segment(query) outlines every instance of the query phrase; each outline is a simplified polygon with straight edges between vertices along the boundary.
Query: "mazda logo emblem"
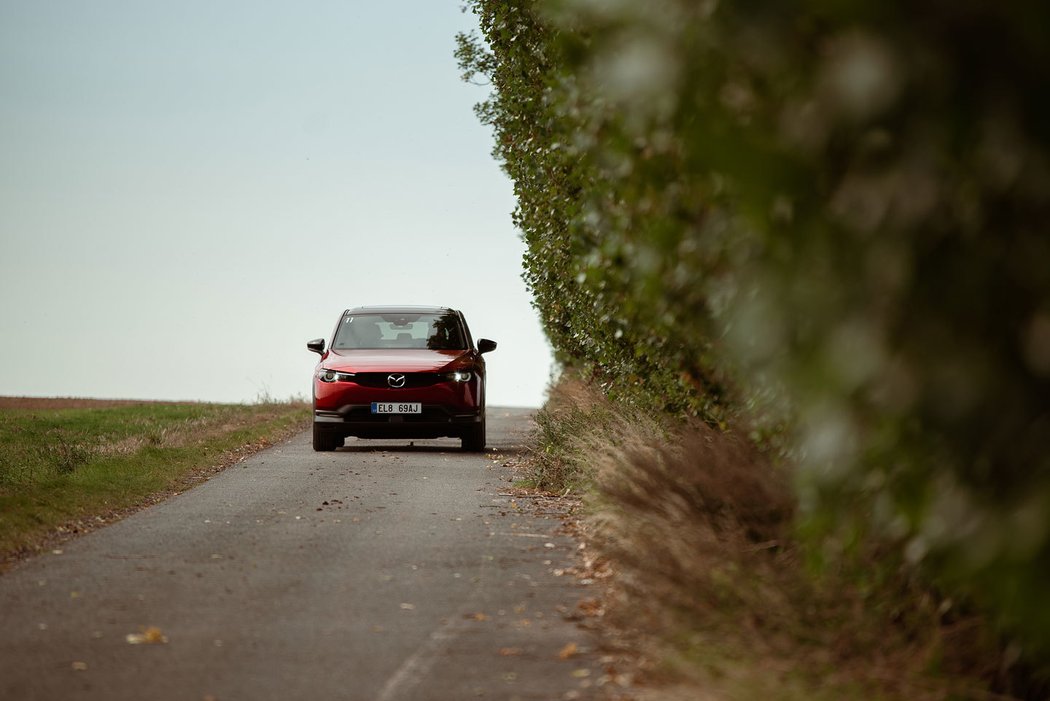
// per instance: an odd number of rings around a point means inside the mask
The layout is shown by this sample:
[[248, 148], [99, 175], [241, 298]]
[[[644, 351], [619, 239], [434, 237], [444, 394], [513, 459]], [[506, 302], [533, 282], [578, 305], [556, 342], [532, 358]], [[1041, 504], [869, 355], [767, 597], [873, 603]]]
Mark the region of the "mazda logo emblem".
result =
[[404, 387], [406, 380], [406, 376], [403, 374], [396, 373], [388, 375], [387, 379], [388, 385], [392, 388], [400, 388]]

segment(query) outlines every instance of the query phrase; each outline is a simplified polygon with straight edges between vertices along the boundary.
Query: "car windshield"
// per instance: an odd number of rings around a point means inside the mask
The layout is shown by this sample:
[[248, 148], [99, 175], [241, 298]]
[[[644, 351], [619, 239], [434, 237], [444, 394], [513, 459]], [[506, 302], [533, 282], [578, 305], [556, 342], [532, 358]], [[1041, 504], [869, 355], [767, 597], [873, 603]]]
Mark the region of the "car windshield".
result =
[[457, 315], [452, 312], [434, 314], [373, 313], [345, 315], [339, 325], [332, 346], [336, 350], [373, 349], [419, 349], [442, 350], [465, 350], [467, 346], [462, 326]]

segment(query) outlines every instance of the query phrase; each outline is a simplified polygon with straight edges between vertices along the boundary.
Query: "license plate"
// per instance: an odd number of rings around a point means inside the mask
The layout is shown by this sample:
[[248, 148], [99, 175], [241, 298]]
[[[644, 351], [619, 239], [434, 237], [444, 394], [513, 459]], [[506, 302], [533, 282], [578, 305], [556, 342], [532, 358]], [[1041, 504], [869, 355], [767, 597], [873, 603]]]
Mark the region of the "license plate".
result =
[[422, 409], [421, 403], [387, 402], [371, 402], [371, 414], [422, 414]]

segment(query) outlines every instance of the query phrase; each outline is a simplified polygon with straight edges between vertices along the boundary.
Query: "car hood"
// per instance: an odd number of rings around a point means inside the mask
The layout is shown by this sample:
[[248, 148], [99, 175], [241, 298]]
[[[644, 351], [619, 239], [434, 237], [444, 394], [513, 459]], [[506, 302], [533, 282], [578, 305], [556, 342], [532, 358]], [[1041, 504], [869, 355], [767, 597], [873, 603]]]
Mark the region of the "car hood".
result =
[[324, 368], [347, 372], [433, 372], [442, 370], [457, 360], [470, 357], [472, 352], [468, 350], [387, 349], [377, 350], [331, 350], [321, 364]]

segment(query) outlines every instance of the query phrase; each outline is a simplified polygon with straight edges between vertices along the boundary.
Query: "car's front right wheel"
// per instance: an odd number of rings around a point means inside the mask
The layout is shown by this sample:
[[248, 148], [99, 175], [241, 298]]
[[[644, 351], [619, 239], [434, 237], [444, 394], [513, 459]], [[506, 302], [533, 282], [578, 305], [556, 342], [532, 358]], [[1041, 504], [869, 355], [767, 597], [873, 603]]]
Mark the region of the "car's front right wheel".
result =
[[315, 423], [313, 426], [313, 450], [320, 452], [332, 451], [344, 444], [341, 436], [330, 431], [324, 430]]

